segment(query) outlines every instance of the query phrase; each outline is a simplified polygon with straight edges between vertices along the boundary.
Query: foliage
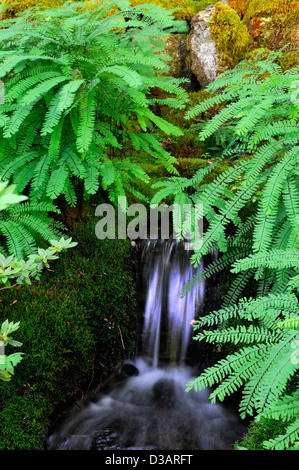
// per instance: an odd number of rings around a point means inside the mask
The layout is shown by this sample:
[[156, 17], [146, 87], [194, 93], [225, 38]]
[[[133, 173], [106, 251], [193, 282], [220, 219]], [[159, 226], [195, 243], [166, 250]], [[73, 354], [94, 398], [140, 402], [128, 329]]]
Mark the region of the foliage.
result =
[[10, 205], [19, 203], [28, 199], [27, 198], [26, 196], [20, 195], [14, 193], [15, 189], [15, 185], [10, 185], [9, 186], [7, 182], [1, 182], [0, 180], [0, 211], [7, 209]]
[[[244, 61], [233, 70], [223, 74], [208, 87], [208, 91], [220, 93], [188, 111], [187, 116], [192, 117], [216, 104], [225, 103], [225, 107], [204, 126], [199, 136], [202, 141], [218, 131], [222, 133], [227, 142], [227, 149], [222, 152], [222, 158], [230, 156], [237, 158], [234, 165], [209, 184], [205, 184], [206, 171], [201, 170], [190, 180], [173, 177], [154, 197], [155, 204], [166, 195], [174, 194], [177, 204], [202, 204], [207, 228], [201, 241], [194, 246], [195, 250], [191, 263], [198, 266], [202, 258], [217, 246], [221, 256], [188, 282], [184, 287], [182, 295], [186, 295], [195, 283], [224, 269], [229, 269], [235, 277], [229, 288], [221, 309], [199, 319], [195, 327], [198, 331], [197, 339], [222, 344], [231, 343], [236, 350], [210, 368], [206, 369], [200, 377], [188, 385], [188, 389], [198, 389], [216, 385], [211, 395], [211, 400], [222, 399], [242, 387], [241, 416], [271, 417], [287, 421], [284, 435], [263, 442], [266, 448], [277, 449], [292, 447], [298, 437], [298, 398], [296, 389], [287, 390], [298, 369], [297, 350], [298, 339], [299, 247], [298, 151], [299, 147], [298, 117], [299, 109], [293, 82], [298, 83], [299, 71], [298, 67], [283, 72], [276, 59], [281, 53], [272, 53], [266, 58], [254, 62]], [[253, 283], [254, 291], [252, 298], [242, 297], [249, 282]]]
[[20, 193], [29, 183], [31, 200], [53, 200], [63, 193], [69, 204], [76, 205], [76, 187], [80, 181], [84, 182], [85, 194], [94, 194], [101, 186], [108, 191], [111, 200], [117, 203], [117, 197], [126, 191], [134, 193], [134, 182], [138, 179], [149, 180], [139, 164], [130, 161], [130, 154], [137, 156], [141, 148], [154, 160], [164, 165], [168, 171], [175, 173], [175, 159], [161, 147], [155, 136], [155, 128], [167, 134], [178, 135], [182, 133], [178, 128], [155, 116], [149, 107], [161, 100], [147, 97], [150, 88], [159, 87], [170, 95], [162, 103], [178, 108], [183, 107], [188, 95], [180, 85], [184, 79], [177, 79], [155, 74], [167, 70], [166, 56], [154, 53], [164, 48], [163, 38], [178, 27], [172, 15], [156, 5], [130, 7], [126, 0], [117, 2], [118, 12], [107, 16], [115, 2], [103, 1], [94, 9], [88, 11], [82, 3], [66, 3], [61, 8], [34, 12], [30, 10], [20, 16], [7, 28], [0, 30], [1, 58], [0, 75], [5, 84], [5, 104], [1, 106], [1, 128], [0, 169], [3, 180], [12, 178]]
[[19, 328], [19, 322], [14, 323], [7, 320], [2, 323], [0, 331], [0, 380], [5, 381], [9, 381], [11, 377], [14, 373], [14, 368], [22, 359], [22, 353], [14, 353], [7, 356], [5, 353], [5, 349], [8, 345], [17, 346], [22, 346], [22, 343], [19, 342], [12, 339], [11, 334]]
[[57, 214], [58, 210], [51, 204], [47, 204], [28, 202], [15, 207], [10, 207], [3, 211], [0, 216], [0, 233], [5, 239], [5, 243], [1, 246], [0, 251], [1, 255], [11, 255], [20, 259], [28, 255], [33, 255], [36, 251], [36, 245], [42, 241], [50, 243], [50, 240], [61, 236], [64, 227], [60, 223], [56, 222], [47, 215], [47, 210]]
[[[0, 290], [13, 287], [24, 284], [31, 285], [31, 278], [38, 280], [42, 271], [45, 267], [49, 269], [49, 262], [58, 258], [58, 254], [63, 250], [76, 246], [77, 242], [72, 242], [72, 238], [66, 239], [62, 238], [59, 240], [50, 240], [50, 246], [46, 249], [38, 248], [38, 252], [34, 254], [29, 255], [27, 260], [16, 258], [13, 255], [6, 257], [0, 254], [0, 283], [3, 283], [5, 287], [0, 288]], [[12, 286], [11, 281], [15, 282]]]

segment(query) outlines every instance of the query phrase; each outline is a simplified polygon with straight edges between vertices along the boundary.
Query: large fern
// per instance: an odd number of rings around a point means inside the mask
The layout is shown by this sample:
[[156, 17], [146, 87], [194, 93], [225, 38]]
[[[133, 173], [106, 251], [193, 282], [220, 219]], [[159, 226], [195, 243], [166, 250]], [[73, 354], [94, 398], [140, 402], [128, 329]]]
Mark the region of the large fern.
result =
[[[170, 57], [155, 53], [163, 50], [163, 40], [171, 31], [180, 30], [182, 23], [175, 21], [172, 14], [155, 5], [131, 7], [127, 0], [104, 0], [89, 9], [81, 2], [67, 2], [62, 7], [39, 11], [29, 10], [13, 20], [8, 27], [0, 29], [0, 78], [5, 82], [5, 104], [0, 106], [0, 136], [2, 144], [0, 150], [0, 170], [3, 180], [13, 180], [22, 191], [26, 184], [30, 184], [30, 197], [55, 199], [63, 193], [71, 204], [76, 204], [76, 195], [73, 180], [83, 180], [86, 193], [94, 194], [103, 182], [114, 198], [133, 188], [134, 178], [129, 179], [127, 173], [129, 166], [132, 177], [141, 151], [163, 165], [172, 173], [176, 173], [174, 165], [175, 159], [159, 145], [157, 132], [162, 133], [180, 135], [180, 130], [154, 114], [149, 107], [160, 101], [168, 101], [169, 106], [182, 108], [187, 100], [187, 93], [180, 85], [184, 80], [163, 76], [168, 69], [167, 61]], [[110, 160], [115, 168], [108, 185], [101, 178]], [[161, 90], [161, 97], [155, 98], [150, 93], [153, 88]], [[24, 178], [18, 178], [21, 171]]]

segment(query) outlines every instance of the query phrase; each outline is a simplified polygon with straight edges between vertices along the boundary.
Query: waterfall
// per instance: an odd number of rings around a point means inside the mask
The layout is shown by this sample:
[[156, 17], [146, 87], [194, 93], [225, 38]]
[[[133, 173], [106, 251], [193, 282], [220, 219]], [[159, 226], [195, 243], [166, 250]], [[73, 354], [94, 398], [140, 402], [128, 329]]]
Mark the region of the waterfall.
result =
[[196, 269], [191, 265], [190, 258], [191, 252], [184, 243], [173, 240], [159, 241], [148, 241], [143, 248], [142, 257], [142, 274], [146, 292], [146, 299], [144, 311], [144, 322], [141, 340], [143, 344], [142, 351], [142, 356], [148, 358], [152, 363], [152, 367], [157, 367], [163, 353], [169, 363], [184, 364], [192, 333], [192, 325], [200, 311], [204, 298], [204, 281], [195, 285], [188, 295], [181, 299], [180, 294], [185, 283], [197, 272], [203, 270], [203, 263]]
[[142, 246], [141, 267], [141, 278], [142, 290], [145, 294], [142, 311], [142, 325], [136, 357], [125, 362], [123, 369], [126, 373], [126, 378], [112, 384], [107, 389], [99, 391], [74, 407], [66, 423], [49, 438], [49, 450], [154, 450], [213, 450], [232, 449], [234, 442], [242, 437], [244, 430], [235, 414], [219, 404], [211, 404], [209, 400], [209, 390], [185, 392], [186, 385], [197, 377], [196, 371], [186, 362], [188, 347], [192, 341], [192, 323], [201, 312], [204, 299], [205, 287], [204, 283], [197, 284], [186, 297], [180, 298], [181, 289], [188, 279], [203, 268], [202, 264], [196, 270], [191, 266], [190, 257], [192, 253], [182, 242], [157, 240], [149, 241]]

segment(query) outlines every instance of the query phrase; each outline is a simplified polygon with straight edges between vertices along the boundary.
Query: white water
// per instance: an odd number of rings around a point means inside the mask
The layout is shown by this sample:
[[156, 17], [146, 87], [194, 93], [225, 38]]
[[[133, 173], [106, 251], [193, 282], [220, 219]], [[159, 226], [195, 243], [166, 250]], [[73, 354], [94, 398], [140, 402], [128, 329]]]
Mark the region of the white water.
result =
[[[143, 344], [142, 355], [147, 357], [155, 368], [157, 367], [162, 353], [167, 354], [167, 358], [170, 362], [183, 365], [185, 362], [187, 350], [192, 334], [192, 323], [199, 312], [204, 300], [204, 282], [195, 286], [184, 298], [180, 298], [180, 293], [184, 285], [196, 272], [202, 270], [202, 265], [195, 271], [190, 262], [190, 252], [185, 249], [185, 244], [172, 241], [147, 242], [143, 250], [143, 280], [146, 286], [146, 298], [142, 339]], [[161, 330], [164, 326], [163, 337], [161, 339]]]
[[67, 422], [49, 440], [49, 449], [87, 449], [109, 450], [113, 449], [206, 450], [231, 449], [235, 441], [243, 435], [243, 429], [236, 416], [218, 404], [211, 405], [208, 398], [210, 390], [185, 392], [186, 384], [196, 377], [193, 370], [184, 364], [192, 335], [192, 321], [201, 311], [204, 298], [204, 283], [200, 284], [184, 298], [180, 299], [181, 288], [194, 272], [190, 265], [189, 254], [181, 245], [174, 242], [158, 242], [145, 245], [142, 258], [143, 272], [143, 282], [146, 293], [143, 328], [141, 342], [141, 351], [131, 365], [131, 369], [136, 374], [114, 384], [104, 392], [99, 392], [90, 399], [79, 403], [73, 410]]

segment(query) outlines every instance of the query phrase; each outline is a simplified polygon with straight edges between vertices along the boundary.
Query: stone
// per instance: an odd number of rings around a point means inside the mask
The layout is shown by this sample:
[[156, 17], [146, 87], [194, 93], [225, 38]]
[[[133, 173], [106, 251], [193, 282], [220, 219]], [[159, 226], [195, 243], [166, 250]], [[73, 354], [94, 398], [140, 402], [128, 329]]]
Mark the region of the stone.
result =
[[191, 71], [190, 66], [190, 53], [187, 33], [180, 33], [176, 34], [170, 34], [165, 40], [165, 49], [163, 50], [163, 54], [168, 55], [173, 59], [168, 62], [169, 70], [166, 75], [176, 78], [184, 78], [188, 80], [187, 82], [181, 85], [188, 91], [191, 91], [194, 87], [194, 78]]
[[273, 17], [253, 17], [250, 21], [248, 30], [256, 45], [261, 48], [261, 47], [276, 51], [287, 45], [284, 51], [296, 51], [299, 47], [299, 33], [298, 24], [292, 24], [292, 21], [288, 21], [288, 15], [273, 15]]
[[153, 400], [154, 404], [158, 407], [167, 409], [174, 408], [176, 403], [175, 388], [175, 381], [171, 379], [163, 378], [157, 381], [153, 386], [152, 390], [153, 394]]
[[200, 85], [201, 88], [205, 88], [210, 83], [215, 80], [217, 75], [218, 63], [219, 60], [215, 42], [211, 36], [211, 30], [209, 24], [212, 19], [216, 9], [214, 6], [210, 6], [205, 9], [192, 18], [192, 27], [190, 35], [190, 49], [191, 71], [195, 76]]

